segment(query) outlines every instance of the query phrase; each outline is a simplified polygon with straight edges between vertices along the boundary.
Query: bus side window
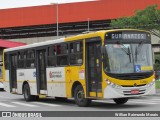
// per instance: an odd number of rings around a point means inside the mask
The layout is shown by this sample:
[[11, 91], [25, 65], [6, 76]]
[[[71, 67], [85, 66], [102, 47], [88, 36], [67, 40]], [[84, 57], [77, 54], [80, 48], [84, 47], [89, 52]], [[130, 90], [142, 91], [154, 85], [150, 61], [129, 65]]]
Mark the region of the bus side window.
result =
[[28, 68], [34, 68], [35, 66], [35, 50], [28, 50], [27, 52], [27, 56], [26, 65]]
[[83, 62], [83, 44], [81, 40], [80, 42], [76, 42], [70, 43], [70, 65], [81, 65]]
[[5, 69], [7, 69], [8, 71], [9, 67], [9, 58], [8, 60], [9, 55], [5, 53], [4, 56]]
[[56, 61], [57, 63], [56, 56], [57, 54], [56, 45], [54, 45], [49, 47], [48, 48], [48, 66], [56, 66]]
[[18, 68], [24, 68], [25, 66], [25, 52], [23, 50], [22, 52], [18, 52]]
[[68, 44], [67, 43], [64, 43], [57, 45], [57, 65], [61, 66], [65, 66], [68, 65]]

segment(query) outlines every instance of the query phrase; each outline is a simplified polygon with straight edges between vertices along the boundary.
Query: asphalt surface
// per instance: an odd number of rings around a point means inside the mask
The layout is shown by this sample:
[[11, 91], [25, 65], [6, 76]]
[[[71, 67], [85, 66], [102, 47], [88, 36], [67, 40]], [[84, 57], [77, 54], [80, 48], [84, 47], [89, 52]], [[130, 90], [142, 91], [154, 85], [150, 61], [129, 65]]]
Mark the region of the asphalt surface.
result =
[[100, 100], [92, 101], [92, 103], [90, 107], [78, 107], [75, 103], [73, 99], [69, 99], [64, 101], [58, 101], [53, 98], [41, 99], [39, 101], [27, 102], [23, 99], [23, 95], [10, 94], [10, 93], [0, 91], [0, 111], [160, 111], [160, 94], [158, 94], [154, 96], [147, 96], [141, 97], [134, 99], [130, 99], [127, 103], [123, 105], [119, 105], [115, 104], [112, 100], [108, 100], [102, 101]]

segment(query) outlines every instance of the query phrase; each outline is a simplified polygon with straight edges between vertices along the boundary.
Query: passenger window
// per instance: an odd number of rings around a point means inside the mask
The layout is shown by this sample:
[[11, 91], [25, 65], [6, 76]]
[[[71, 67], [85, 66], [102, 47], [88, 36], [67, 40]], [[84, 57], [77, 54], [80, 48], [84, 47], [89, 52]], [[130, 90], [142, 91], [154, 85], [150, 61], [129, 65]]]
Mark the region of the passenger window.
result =
[[70, 65], [81, 65], [83, 62], [83, 42], [82, 41], [80, 42], [76, 42], [70, 43]]
[[58, 45], [57, 46], [57, 51], [58, 55], [63, 54], [68, 54], [68, 44], [60, 44]]
[[9, 56], [6, 52], [4, 56], [5, 69], [9, 70], [7, 69], [9, 69]]
[[26, 56], [24, 51], [20, 52], [18, 52], [18, 68], [25, 68], [25, 60]]
[[60, 66], [64, 66], [68, 65], [68, 44], [67, 43], [64, 43], [57, 45], [57, 65]]
[[28, 50], [27, 53], [27, 59], [26, 66], [30, 68], [34, 68], [35, 66], [35, 50]]
[[56, 54], [57, 54], [56, 45], [52, 45], [54, 46], [50, 46], [48, 49], [48, 66], [56, 66], [57, 59]]
[[51, 46], [49, 47], [48, 56], [52, 56], [56, 55], [56, 45]]

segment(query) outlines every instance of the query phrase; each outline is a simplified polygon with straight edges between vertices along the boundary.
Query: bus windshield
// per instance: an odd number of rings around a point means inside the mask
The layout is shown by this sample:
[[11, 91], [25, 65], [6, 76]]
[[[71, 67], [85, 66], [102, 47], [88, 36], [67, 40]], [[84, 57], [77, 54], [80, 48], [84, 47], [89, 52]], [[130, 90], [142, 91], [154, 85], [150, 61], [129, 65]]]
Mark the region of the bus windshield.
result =
[[151, 44], [137, 43], [133, 43], [135, 44], [106, 44], [105, 47], [105, 59], [104, 63], [105, 67], [105, 71], [109, 73], [129, 73], [146, 72], [151, 71], [153, 70], [152, 66], [152, 57]]

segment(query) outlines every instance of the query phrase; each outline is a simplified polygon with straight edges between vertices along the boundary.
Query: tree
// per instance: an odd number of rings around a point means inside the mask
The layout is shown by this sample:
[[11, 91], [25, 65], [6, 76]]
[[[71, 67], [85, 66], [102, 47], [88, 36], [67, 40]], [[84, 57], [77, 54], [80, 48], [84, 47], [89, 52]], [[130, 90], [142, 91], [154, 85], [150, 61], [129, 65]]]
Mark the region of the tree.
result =
[[130, 17], [126, 17], [120, 18], [116, 20], [112, 20], [111, 22], [111, 26], [115, 28], [129, 28], [142, 29], [150, 31], [150, 32], [158, 37], [160, 37], [160, 10], [158, 10], [158, 5], [152, 5], [154, 6], [149, 6], [143, 10], [137, 10], [135, 11], [135, 15]]

